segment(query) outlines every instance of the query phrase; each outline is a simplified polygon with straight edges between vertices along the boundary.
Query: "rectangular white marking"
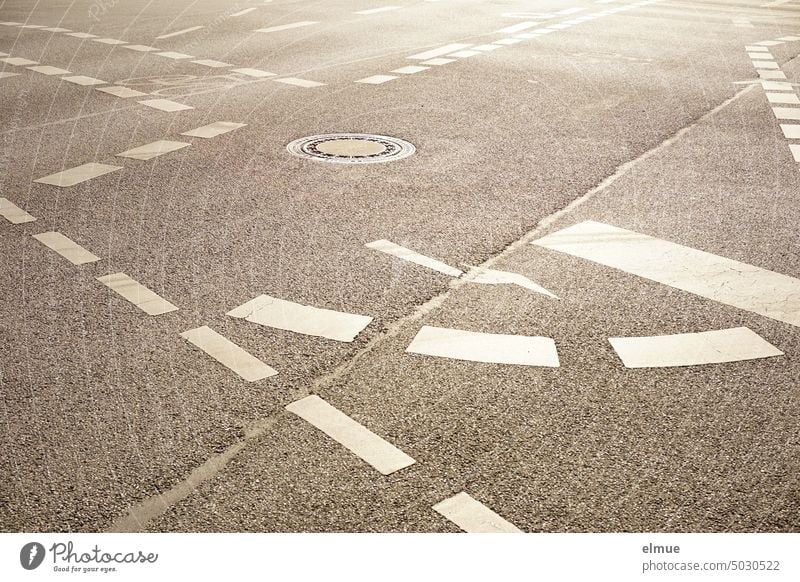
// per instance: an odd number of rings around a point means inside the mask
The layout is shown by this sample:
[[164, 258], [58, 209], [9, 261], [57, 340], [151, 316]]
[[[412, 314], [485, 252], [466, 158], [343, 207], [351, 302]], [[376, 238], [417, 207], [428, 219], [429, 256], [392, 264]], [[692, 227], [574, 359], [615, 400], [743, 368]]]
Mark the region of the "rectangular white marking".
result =
[[231, 71], [242, 74], [248, 76], [256, 78], [262, 78], [275, 76], [277, 74], [257, 69], [249, 68], [238, 68]]
[[16, 76], [19, 76], [20, 74], [21, 73], [4, 72], [0, 72], [0, 79]]
[[20, 26], [21, 28], [32, 29], [37, 29], [44, 28], [45, 25], [44, 25], [25, 24]]
[[387, 75], [376, 75], [369, 77], [354, 81], [357, 83], [370, 84], [375, 85], [384, 83], [398, 78], [397, 76]]
[[439, 66], [451, 63], [455, 61], [455, 59], [439, 58], [436, 58], [421, 62], [424, 65], [428, 65]]
[[106, 87], [100, 87], [95, 90], [99, 91], [113, 95], [120, 98], [124, 98], [139, 97], [147, 95], [139, 91], [133, 90], [129, 88], [120, 86], [110, 86]]
[[316, 395], [311, 395], [286, 406], [286, 410], [295, 414], [326, 434], [384, 475], [390, 474], [414, 464], [415, 460], [396, 447], [346, 415]]
[[478, 267], [472, 267], [465, 277], [465, 280], [478, 284], [505, 285], [505, 284], [516, 285], [528, 290], [546, 295], [552, 298], [558, 299], [558, 297], [546, 289], [535, 283], [523, 275], [516, 273]]
[[206, 325], [195, 329], [187, 330], [179, 335], [248, 382], [258, 381], [276, 375], [277, 371], [249, 353], [239, 346]]
[[565, 9], [555, 12], [555, 14], [564, 15], [569, 15], [577, 13], [585, 10], [585, 8], [583, 7], [572, 7], [574, 8], [569, 8]]
[[764, 41], [753, 43], [757, 46], [763, 46], [767, 47], [780, 45], [785, 43], [780, 41], [768, 40], [769, 41]]
[[21, 224], [35, 221], [37, 219], [26, 212], [7, 199], [0, 197], [0, 215], [13, 224]]
[[179, 60], [177, 59], [188, 59], [195, 58], [191, 55], [172, 51], [166, 51], [162, 52], [155, 53], [158, 55], [167, 58]]
[[782, 108], [778, 107], [773, 109], [775, 116], [779, 119], [800, 120], [800, 109], [792, 108]]
[[419, 53], [406, 57], [410, 59], [425, 60], [468, 48], [473, 45], [461, 43], [454, 43], [420, 53]]
[[452, 497], [444, 500], [432, 507], [437, 512], [467, 533], [523, 533], [521, 530], [481, 503], [473, 498], [464, 491]]
[[374, 8], [355, 12], [355, 14], [364, 15], [369, 15], [383, 12], [396, 10], [402, 7], [399, 6], [383, 6], [385, 7]]
[[787, 36], [785, 37], [779, 37], [778, 40], [786, 41], [790, 41], [791, 42], [800, 40], [800, 37], [796, 36]]
[[464, 272], [435, 259], [426, 256], [387, 240], [382, 239], [365, 244], [367, 248], [373, 249], [432, 270], [439, 272], [452, 277], [460, 277]]
[[197, 60], [192, 60], [193, 63], [214, 68], [232, 67], [233, 65], [223, 62], [210, 59], [201, 59]]
[[249, 13], [256, 10], [256, 7], [250, 7], [252, 8], [247, 8], [238, 12], [231, 14], [230, 17], [238, 17]]
[[32, 236], [37, 240], [75, 265], [79, 265], [98, 261], [101, 259], [85, 249], [64, 235], [58, 232], [46, 232]]
[[511, 45], [523, 42], [523, 39], [513, 38], [503, 38], [505, 39], [500, 39], [492, 42], [494, 43], [491, 44], [504, 45]]
[[559, 30], [566, 29], [571, 27], [571, 25], [562, 23], [563, 24], [555, 24], [550, 26], [549, 28], [555, 30]]
[[759, 77], [763, 79], [786, 79], [786, 75], [782, 71], [766, 70], [757, 70]]
[[297, 86], [306, 88], [310, 88], [322, 86], [326, 84], [298, 78], [290, 77], [274, 79], [274, 81], [282, 83], [289, 85]]
[[481, 51], [471, 50], [462, 50], [457, 52], [446, 55], [447, 57], [462, 58], [466, 58], [478, 55], [483, 54]]
[[41, 74], [48, 75], [67, 75], [71, 72], [60, 68], [49, 66], [43, 65], [39, 66], [28, 67], [28, 69]]
[[33, 182], [52, 185], [60, 187], [69, 187], [82, 182], [122, 169], [122, 167], [97, 163], [93, 162], [69, 169], [38, 179]]
[[405, 75], [410, 74], [414, 74], [429, 69], [429, 67], [421, 66], [405, 66], [392, 71], [392, 73], [405, 74]]
[[149, 315], [158, 315], [178, 310], [178, 308], [149, 289], [123, 273], [117, 273], [98, 277], [96, 279], [105, 285]]
[[93, 39], [93, 42], [96, 42], [111, 45], [123, 45], [128, 43], [121, 40], [109, 38], [99, 38], [97, 39]]
[[0, 58], [0, 62], [4, 62], [11, 65], [16, 66], [20, 66], [37, 65], [38, 62], [22, 58], [14, 57], [7, 57], [5, 58]]
[[63, 28], [59, 27], [47, 27], [49, 28], [44, 28], [41, 30], [50, 32], [59, 33], [70, 32], [70, 29]]
[[523, 31], [533, 27], [539, 23], [530, 21], [525, 22], [519, 23], [496, 31], [497, 33], [502, 34], [511, 34]]
[[98, 36], [97, 35], [81, 32], [73, 32], [75, 33], [70, 33], [66, 35], [68, 36], [85, 39], [88, 38], [95, 38]]
[[266, 33], [277, 32], [291, 29], [313, 25], [319, 23], [316, 21], [302, 21], [298, 22], [282, 25], [275, 26], [266, 28], [258, 29], [254, 32]]
[[752, 63], [755, 68], [760, 69], [780, 69], [779, 65], [775, 62], [771, 61], [759, 61], [753, 60]]
[[800, 145], [790, 144], [789, 147], [794, 159], [796, 162], [800, 162]]
[[193, 107], [165, 99], [150, 99], [152, 100], [137, 101], [142, 105], [163, 111], [172, 112], [193, 109]]
[[231, 317], [244, 319], [250, 322], [278, 329], [345, 342], [352, 342], [358, 334], [364, 330], [374, 318], [366, 316], [313, 307], [279, 299], [266, 295], [260, 295], [226, 314]]
[[190, 146], [190, 144], [185, 142], [180, 142], [165, 140], [159, 140], [154, 142], [147, 144], [116, 154], [117, 157], [122, 157], [141, 160], [149, 160], [156, 157]]
[[90, 86], [97, 85], [106, 84], [106, 82], [102, 80], [86, 76], [80, 75], [73, 75], [75, 76], [62, 77], [62, 80], [79, 85], [84, 86]]
[[706, 298], [796, 326], [800, 326], [800, 280], [788, 276], [684, 246], [602, 223], [587, 221], [561, 230], [536, 241], [532, 244], [582, 258], [701, 296]]
[[800, 125], [796, 124], [779, 124], [784, 134], [787, 139], [800, 139]]
[[127, 45], [122, 48], [124, 48], [140, 52], [146, 52], [159, 51], [160, 49], [144, 45]]
[[540, 34], [549, 34], [557, 31], [547, 28], [540, 28], [535, 30], [531, 32], [542, 35]]
[[478, 51], [487, 52], [495, 50], [502, 48], [500, 45], [489, 44], [486, 44], [482, 45], [475, 46], [471, 49]]
[[747, 327], [692, 333], [659, 336], [608, 338], [626, 368], [644, 368], [690, 366], [739, 361], [779, 356], [784, 354]]
[[438, 357], [486, 363], [490, 363], [550, 367], [559, 367], [559, 360], [555, 342], [547, 337], [493, 334], [427, 326], [423, 326], [407, 348], [406, 352]]
[[765, 60], [771, 60], [775, 58], [768, 53], [761, 53], [751, 52], [753, 53], [748, 53], [748, 57], [755, 62]]
[[203, 138], [212, 138], [235, 130], [246, 126], [246, 124], [233, 122], [219, 121], [185, 132], [181, 133], [181, 135]]
[[204, 28], [203, 26], [196, 26], [170, 33], [155, 37], [157, 39], [164, 39], [173, 37], [181, 35], [198, 30]]
[[754, 51], [758, 51], [769, 52], [769, 50], [767, 47], [757, 46], [745, 46], [745, 50], [750, 52]]
[[766, 93], [767, 98], [770, 103], [784, 104], [791, 104], [795, 105], [800, 104], [800, 100], [796, 94], [792, 93]]
[[761, 81], [762, 88], [765, 90], [788, 91], [793, 91], [793, 87], [791, 83], [787, 82], [771, 81]]

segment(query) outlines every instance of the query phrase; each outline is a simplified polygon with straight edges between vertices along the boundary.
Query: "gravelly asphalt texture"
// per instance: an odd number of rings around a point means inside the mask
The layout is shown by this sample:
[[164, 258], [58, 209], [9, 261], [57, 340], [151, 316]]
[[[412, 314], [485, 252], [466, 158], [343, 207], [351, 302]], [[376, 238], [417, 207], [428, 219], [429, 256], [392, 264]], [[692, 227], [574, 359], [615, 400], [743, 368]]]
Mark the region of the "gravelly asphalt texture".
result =
[[[0, 194], [38, 218], [22, 226], [0, 221], [0, 385], [3, 420], [0, 492], [0, 528], [7, 531], [104, 531], [152, 496], [169, 491], [215, 455], [236, 449], [226, 466], [138, 527], [151, 531], [459, 531], [430, 507], [455, 493], [466, 491], [525, 531], [800, 531], [800, 336], [798, 328], [557, 252], [515, 242], [588, 220], [604, 222], [800, 278], [799, 169], [759, 84], [744, 45], [800, 32], [800, 10], [757, 8], [761, 2], [668, 2], [637, 8], [374, 86], [353, 82], [414, 63], [406, 56], [449, 43], [481, 44], [507, 36], [494, 31], [522, 21], [502, 14], [517, 11], [548, 13], [579, 5], [588, 13], [623, 5], [561, 0], [535, 2], [455, 0], [397, 3], [401, 9], [364, 17], [353, 12], [377, 6], [364, 1], [243, 3], [232, 7], [222, 0], [106, 3], [0, 2], [0, 20], [57, 26], [326, 84], [306, 89], [39, 30], [0, 25], [0, 51], [172, 99], [195, 108], [169, 114], [6, 63], [0, 70], [22, 74], [0, 79]], [[746, 326], [786, 353], [783, 357], [688, 368], [626, 370], [607, 341], [607, 337], [681, 333]], [[554, 338], [562, 366], [552, 370], [438, 359], [403, 352], [421, 325]], [[227, 311], [262, 293], [310, 305], [373, 316], [375, 320], [351, 345], [295, 334], [224, 316]], [[416, 465], [385, 477], [282, 407], [311, 392], [318, 395], [417, 459]], [[302, 136], [343, 131], [392, 135], [414, 143], [417, 154], [395, 163], [343, 166], [298, 159], [284, 151], [287, 143]], [[503, 253], [494, 267], [523, 274], [560, 296], [558, 301], [516, 287], [465, 284], [363, 247], [384, 238], [456, 266], [481, 264]], [[179, 332], [206, 324], [280, 371], [267, 381], [246, 383], [181, 339]], [[122, 270], [181, 308], [149, 318], [94, 279]], [[91, 161], [125, 166], [121, 170], [63, 190], [32, 180]], [[30, 237], [57, 229], [103, 259], [77, 268]], [[191, 147], [148, 161], [115, 159], [115, 153], [159, 139], [191, 141]], [[179, 133], [215, 121], [245, 122], [248, 126], [212, 139], [185, 138]], [[770, 48], [791, 83], [798, 80], [800, 41]], [[307, 20], [316, 24], [270, 34], [254, 29]], [[194, 26], [199, 30], [157, 41], [154, 37]], [[748, 17], [754, 28], [733, 27], [734, 17]], [[227, 16], [251, 5], [258, 9], [240, 17]]]

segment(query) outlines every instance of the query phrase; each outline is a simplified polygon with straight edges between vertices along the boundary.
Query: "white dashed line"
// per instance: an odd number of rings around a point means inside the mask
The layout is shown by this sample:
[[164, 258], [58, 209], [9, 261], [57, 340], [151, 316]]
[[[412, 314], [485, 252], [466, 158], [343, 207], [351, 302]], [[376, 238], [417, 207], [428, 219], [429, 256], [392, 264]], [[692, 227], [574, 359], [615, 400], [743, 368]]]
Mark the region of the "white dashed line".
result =
[[326, 84], [313, 81], [298, 78], [290, 77], [274, 79], [275, 82], [283, 83], [289, 85], [297, 86], [305, 88], [310, 88], [322, 86]]
[[75, 84], [83, 86], [90, 86], [106, 84], [106, 81], [86, 76], [80, 75], [73, 75], [75, 76], [62, 77], [62, 80]]
[[13, 224], [21, 224], [35, 221], [37, 219], [7, 199], [0, 197], [0, 215]]
[[265, 28], [255, 30], [255, 32], [264, 33], [269, 33], [282, 31], [286, 30], [318, 24], [318, 21], [302, 21], [293, 23]]
[[488, 44], [483, 44], [485, 45], [480, 45], [472, 47], [471, 51], [472, 50], [487, 52], [502, 48], [500, 45]]
[[788, 82], [770, 81], [763, 81], [763, 80], [759, 82], [764, 90], [775, 91], [794, 91], [792, 84]]
[[21, 75], [19, 74], [21, 73], [4, 72], [0, 72], [0, 79], [12, 77]]
[[800, 162], [800, 145], [790, 144], [789, 147], [794, 159], [796, 162]]
[[247, 8], [238, 12], [228, 15], [231, 17], [238, 17], [249, 13], [256, 10], [255, 6], [250, 8]]
[[405, 74], [403, 75], [413, 74], [424, 71], [429, 69], [429, 67], [421, 66], [406, 66], [391, 71], [392, 73]]
[[159, 51], [160, 49], [144, 45], [126, 45], [122, 48], [124, 48], [140, 52], [148, 52]]
[[34, 180], [34, 182], [52, 185], [60, 187], [69, 187], [79, 183], [122, 169], [122, 167], [92, 162]]
[[258, 381], [279, 374], [276, 370], [266, 364], [206, 325], [195, 329], [187, 330], [179, 335], [248, 382]]
[[149, 289], [123, 273], [117, 273], [98, 277], [96, 279], [149, 315], [159, 315], [178, 310], [178, 308]]
[[433, 506], [432, 509], [468, 533], [523, 533], [521, 530], [481, 503], [473, 498], [465, 492], [460, 493]]
[[198, 60], [192, 60], [193, 63], [214, 68], [224, 68], [231, 67], [234, 65], [227, 63], [210, 59], [200, 59]]
[[787, 79], [786, 75], [782, 71], [766, 70], [757, 70], [759, 77], [763, 79]]
[[365, 244], [366, 247], [398, 258], [418, 265], [444, 274], [453, 277], [459, 277], [464, 273], [459, 269], [455, 268], [435, 259], [426, 256], [387, 240], [382, 239]]
[[110, 86], [106, 87], [99, 87], [95, 90], [102, 92], [121, 98], [141, 97], [147, 95], [147, 94], [139, 91], [133, 90], [129, 88], [121, 86]]
[[376, 75], [354, 81], [357, 83], [368, 84], [375, 85], [384, 83], [399, 78], [391, 75]]
[[140, 160], [149, 160], [162, 155], [190, 146], [191, 144], [185, 142], [181, 142], [165, 140], [160, 140], [137, 147], [118, 154], [115, 156]]
[[461, 43], [454, 43], [420, 53], [415, 54], [408, 57], [409, 59], [422, 60], [432, 59], [433, 58], [460, 50], [468, 48], [473, 45]]
[[170, 33], [155, 37], [157, 39], [165, 39], [181, 35], [198, 30], [204, 28], [203, 26], [196, 26]]
[[359, 333], [372, 321], [371, 317], [312, 307], [264, 295], [261, 295], [228, 312], [227, 315], [236, 318], [241, 318], [254, 323], [278, 329], [345, 342], [352, 342]]
[[775, 115], [778, 119], [796, 120], [800, 120], [800, 109], [792, 108], [782, 108], [778, 107], [776, 108], [772, 108]]
[[75, 32], [73, 33], [68, 33], [67, 36], [84, 39], [97, 38], [97, 35], [81, 32]]
[[93, 39], [93, 42], [103, 43], [109, 45], [123, 45], [128, 43], [117, 39], [107, 38], [99, 38], [97, 39]]
[[780, 356], [784, 354], [747, 327], [672, 335], [641, 337], [623, 337], [609, 338], [609, 341], [625, 366], [631, 368], [681, 367], [740, 361]]
[[55, 67], [43, 65], [38, 66], [28, 67], [28, 69], [38, 73], [50, 76], [51, 75], [66, 75], [70, 74], [70, 71]]
[[32, 236], [37, 240], [75, 265], [80, 265], [101, 260], [100, 258], [85, 249], [64, 235], [58, 232], [46, 232]]
[[212, 138], [235, 130], [246, 126], [246, 124], [233, 122], [219, 121], [185, 132], [181, 133], [181, 135], [203, 138]]
[[423, 326], [407, 348], [406, 352], [437, 357], [477, 362], [546, 367], [560, 367], [555, 341], [548, 337], [493, 334], [427, 326]]
[[800, 105], [800, 100], [796, 94], [792, 93], [766, 93], [766, 97], [770, 103], [785, 104], [789, 104]]
[[20, 66], [37, 65], [39, 62], [27, 59], [15, 57], [7, 57], [5, 58], [0, 58], [0, 62], [4, 62], [11, 65], [16, 66]]
[[454, 59], [440, 58], [435, 58], [425, 61], [421, 63], [424, 65], [440, 66], [454, 62]]
[[530, 244], [558, 251], [611, 267], [728, 305], [796, 326], [800, 326], [800, 280], [778, 273], [663, 240], [598, 222], [588, 221], [560, 230]]
[[787, 139], [800, 139], [800, 125], [796, 124], [780, 124], [781, 129]]
[[503, 38], [505, 39], [500, 39], [492, 42], [494, 43], [491, 44], [504, 45], [511, 45], [523, 42], [523, 39], [513, 38]]
[[257, 69], [249, 68], [238, 68], [231, 71], [255, 78], [262, 78], [276, 76], [276, 74], [270, 72]]
[[446, 55], [447, 57], [462, 58], [466, 58], [478, 55], [483, 54], [481, 51], [471, 50], [462, 50], [457, 52]]
[[382, 7], [370, 9], [354, 12], [354, 14], [364, 15], [368, 15], [380, 13], [390, 11], [396, 10], [401, 8], [401, 6], [385, 6]]
[[536, 26], [538, 22], [527, 21], [525, 22], [519, 23], [496, 31], [497, 33], [502, 34], [511, 34], [523, 31]]
[[164, 51], [156, 53], [156, 54], [163, 57], [177, 60], [182, 59], [188, 59], [195, 58], [191, 55], [172, 51]]
[[755, 68], [760, 69], [779, 69], [779, 65], [775, 62], [771, 61], [757, 61], [755, 59], [752, 63]]
[[70, 32], [70, 29], [63, 28], [59, 27], [47, 27], [49, 28], [44, 28], [41, 30], [56, 33], [61, 33]]
[[164, 99], [150, 99], [152, 100], [137, 101], [141, 104], [156, 109], [167, 112], [173, 112], [192, 109], [194, 107]]
[[312, 395], [287, 405], [286, 410], [295, 414], [326, 434], [384, 475], [390, 474], [414, 464], [415, 460], [396, 447], [346, 415], [316, 395]]

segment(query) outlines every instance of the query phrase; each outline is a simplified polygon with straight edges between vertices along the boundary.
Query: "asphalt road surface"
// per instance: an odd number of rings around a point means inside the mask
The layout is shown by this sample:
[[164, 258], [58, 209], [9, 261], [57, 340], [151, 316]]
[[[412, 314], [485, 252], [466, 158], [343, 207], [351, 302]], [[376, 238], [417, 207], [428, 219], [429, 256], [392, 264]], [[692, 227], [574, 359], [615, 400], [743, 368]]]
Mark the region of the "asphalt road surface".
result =
[[[0, 445], [0, 527], [6, 531], [740, 531], [800, 531], [800, 130], [800, 1], [724, 0], [350, 0], [170, 0], [0, 0]], [[290, 154], [288, 143], [329, 133], [349, 135], [306, 140]]]

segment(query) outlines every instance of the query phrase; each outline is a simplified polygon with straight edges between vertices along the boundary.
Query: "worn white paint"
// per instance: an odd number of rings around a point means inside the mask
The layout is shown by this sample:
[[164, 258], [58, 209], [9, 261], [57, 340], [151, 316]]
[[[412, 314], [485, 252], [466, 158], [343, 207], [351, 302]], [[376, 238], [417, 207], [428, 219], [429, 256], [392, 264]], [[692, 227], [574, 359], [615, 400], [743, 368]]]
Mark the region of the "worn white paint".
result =
[[521, 530], [465, 492], [463, 492], [444, 500], [432, 507], [437, 512], [467, 533], [523, 533]]
[[246, 351], [242, 348], [206, 325], [183, 332], [179, 335], [248, 382], [258, 381], [276, 375], [277, 371]]

